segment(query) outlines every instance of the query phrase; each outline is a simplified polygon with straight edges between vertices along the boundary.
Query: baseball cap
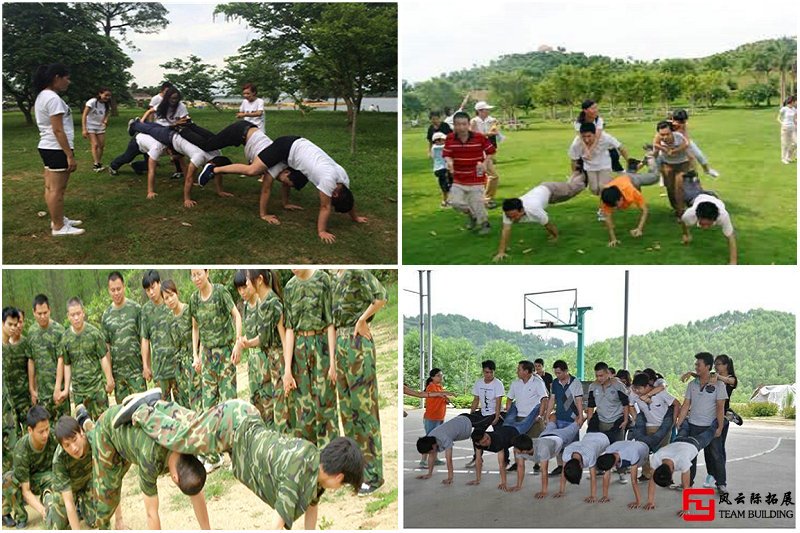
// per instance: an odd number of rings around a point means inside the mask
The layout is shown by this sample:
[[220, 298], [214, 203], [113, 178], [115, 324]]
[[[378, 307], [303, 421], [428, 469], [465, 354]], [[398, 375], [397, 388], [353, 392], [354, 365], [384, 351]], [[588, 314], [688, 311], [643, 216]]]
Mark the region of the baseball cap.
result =
[[432, 140], [435, 141], [441, 139], [443, 140], [446, 139], [446, 134], [445, 134], [442, 132], [437, 132], [432, 135]]
[[474, 109], [477, 111], [485, 109], [487, 110], [489, 109], [493, 109], [494, 107], [490, 105], [485, 101], [480, 101], [475, 104]]

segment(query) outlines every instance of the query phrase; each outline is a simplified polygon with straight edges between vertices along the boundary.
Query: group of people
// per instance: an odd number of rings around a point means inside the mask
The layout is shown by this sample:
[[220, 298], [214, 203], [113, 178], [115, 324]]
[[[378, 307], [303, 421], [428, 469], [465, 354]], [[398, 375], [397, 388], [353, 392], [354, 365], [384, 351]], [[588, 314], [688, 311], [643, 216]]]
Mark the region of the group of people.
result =
[[[278, 271], [265, 269], [237, 270], [232, 281], [242, 299], [241, 313], [226, 286], [210, 282], [208, 269], [191, 269], [191, 280], [197, 290], [182, 297], [174, 280], [162, 280], [156, 269], [144, 272], [141, 283], [148, 300], [142, 306], [126, 296], [125, 279], [117, 270], [108, 275], [109, 304], [97, 326], [88, 322], [81, 298], [70, 298], [66, 308], [69, 324], [66, 328], [51, 318], [50, 302], [44, 293], [33, 298], [34, 323], [24, 329], [24, 311], [8, 306], [2, 311], [3, 395], [3, 526], [26, 527], [28, 519], [25, 503], [38, 511], [48, 529], [80, 529], [81, 517], [89, 527], [108, 528], [116, 512], [116, 529], [125, 528], [119, 507], [123, 477], [133, 463], [138, 465], [139, 486], [143, 494], [148, 528], [160, 528], [156, 479], [165, 472], [190, 499], [200, 528], [210, 528], [203, 491], [206, 475], [223, 465], [222, 453], [229, 453], [233, 475], [279, 514], [273, 529], [289, 528], [304, 513], [306, 528], [314, 529], [321, 493], [348, 484], [361, 495], [370, 494], [384, 484], [375, 349], [370, 323], [387, 301], [386, 289], [369, 270], [296, 270], [283, 288]], [[249, 401], [237, 400], [237, 365], [247, 352]]]
[[[436, 395], [427, 400], [424, 418], [426, 435], [417, 440], [417, 451], [424, 456], [419, 466], [428, 470], [417, 479], [431, 479], [440, 453], [445, 452], [447, 477], [441, 482], [448, 485], [454, 481], [453, 448], [457, 441], [472, 440], [473, 457], [464, 467], [475, 468], [475, 476], [467, 485], [480, 485], [484, 467], [483, 455], [486, 450], [497, 454], [500, 478], [499, 489], [510, 492], [522, 490], [526, 470], [525, 461], [532, 460], [534, 475], [541, 476], [541, 489], [535, 492], [536, 500], [547, 497], [549, 477], [559, 477], [559, 487], [552, 497], [563, 498], [568, 484], [580, 485], [584, 470], [589, 470], [590, 488], [586, 503], [610, 502], [609, 489], [612, 473], [616, 472], [620, 483], [631, 483], [634, 499], [628, 508], [655, 509], [656, 487], [673, 487], [674, 473], [680, 473], [680, 488], [688, 488], [694, 484], [698, 453], [703, 450], [708, 474], [703, 485], [727, 494], [725, 445], [730, 421], [741, 425], [742, 420], [730, 407], [730, 396], [738, 384], [731, 357], [702, 352], [695, 355], [695, 368], [680, 377], [689, 382], [682, 402], [671, 395], [662, 376], [650, 368], [630, 374], [627, 370], [617, 371], [601, 361], [594, 366], [595, 381], [585, 385], [570, 373], [566, 361], [558, 360], [553, 363], [553, 375], [545, 372], [543, 360], [518, 362], [517, 376], [506, 393], [503, 383], [494, 376], [496, 365], [490, 360], [482, 362], [483, 376], [475, 382], [471, 409], [445, 421], [446, 393], [441, 386], [442, 370], [432, 369], [426, 391]], [[646, 502], [639, 488], [639, 482], [648, 483]], [[597, 473], [603, 478], [601, 497], [597, 492]], [[507, 473], [515, 471], [516, 483], [509, 482]], [[558, 462], [556, 468], [549, 472], [550, 460]]]
[[[206, 130], [192, 121], [178, 89], [165, 81], [141, 118], [130, 121], [128, 131], [131, 137], [125, 152], [112, 160], [107, 170], [115, 177], [123, 165], [130, 163], [135, 172], [147, 175], [147, 199], [157, 197], [155, 189], [157, 164], [162, 155], [168, 154], [176, 167], [172, 178], [184, 180], [183, 205], [189, 209], [197, 204], [190, 195], [197, 174], [197, 184], [203, 186], [214, 178], [217, 194], [222, 197], [232, 195], [223, 189], [222, 174], [236, 174], [260, 177], [261, 189], [259, 204], [260, 217], [270, 224], [280, 224], [278, 217], [269, 213], [268, 206], [273, 181], [280, 182], [283, 208], [289, 210], [303, 209], [288, 201], [291, 188], [301, 190], [309, 181], [318, 189], [320, 205], [317, 221], [317, 234], [324, 243], [335, 242], [335, 235], [328, 231], [328, 219], [333, 211], [347, 213], [356, 223], [366, 223], [367, 219], [356, 214], [348, 173], [323, 150], [308, 139], [296, 136], [282, 136], [273, 140], [265, 134], [264, 105], [254, 84], [247, 83], [242, 86], [243, 101], [234, 123], [216, 133]], [[37, 95], [34, 108], [40, 139], [38, 147], [44, 166], [45, 198], [50, 216], [53, 237], [83, 234], [82, 221], [64, 215], [64, 198], [70, 174], [78, 168], [74, 154], [74, 125], [69, 106], [59, 97], [70, 85], [70, 70], [62, 64], [41, 65], [34, 76], [34, 88]], [[94, 172], [105, 170], [102, 160], [112, 92], [102, 87], [95, 97], [87, 100], [82, 117], [82, 134], [90, 140]], [[248, 164], [234, 164], [219, 151], [226, 147], [243, 145]], [[140, 155], [144, 155], [144, 161], [133, 161]]]
[[[720, 175], [690, 136], [687, 125], [688, 113], [682, 109], [675, 110], [670, 117], [657, 123], [652, 144], [646, 144], [642, 159], [632, 158], [623, 144], [607, 132], [596, 102], [586, 99], [574, 124], [576, 135], [568, 149], [572, 173], [566, 182], [542, 182], [520, 197], [506, 199], [502, 202], [503, 226], [494, 262], [506, 259], [513, 224], [523, 222], [541, 224], [552, 240], [558, 239], [558, 230], [546, 211], [549, 205], [570, 200], [587, 188], [601, 201], [596, 217], [605, 223], [609, 236], [608, 246], [615, 247], [620, 244], [613, 221], [613, 212], [618, 209], [638, 208], [641, 212], [637, 225], [629, 231], [633, 238], [642, 237], [649, 212], [640, 188], [657, 183], [665, 187], [670, 205], [682, 228], [682, 243], [688, 245], [691, 241], [690, 228], [696, 226], [704, 230], [718, 225], [729, 243], [729, 263], [736, 264], [738, 260], [735, 232], [725, 204], [716, 193], [704, 189], [698, 177], [697, 166], [715, 179]], [[475, 105], [477, 116], [471, 118], [463, 109], [466, 99], [458, 111], [443, 121], [440, 112], [431, 112], [428, 133], [429, 153], [442, 194], [442, 207], [451, 207], [467, 216], [466, 229], [478, 229], [478, 234], [489, 234], [490, 228], [487, 209], [496, 207], [495, 197], [498, 182], [495, 158], [500, 123], [488, 114], [492, 106], [482, 101]], [[782, 123], [789, 121], [789, 112], [781, 112]]]

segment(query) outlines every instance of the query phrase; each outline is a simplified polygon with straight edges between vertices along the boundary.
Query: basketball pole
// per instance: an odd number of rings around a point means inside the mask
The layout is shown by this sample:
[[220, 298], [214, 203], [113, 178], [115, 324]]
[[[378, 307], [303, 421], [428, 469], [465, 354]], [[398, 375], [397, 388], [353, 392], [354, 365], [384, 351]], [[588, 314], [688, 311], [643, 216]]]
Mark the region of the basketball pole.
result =
[[628, 342], [628, 326], [629, 304], [629, 270], [625, 270], [624, 297], [624, 321], [623, 344], [623, 363], [622, 368], [627, 370], [628, 366], [629, 347]]
[[[418, 271], [419, 275], [419, 335], [420, 339], [419, 346], [419, 364], [420, 382], [421, 390], [425, 391], [425, 340], [424, 317], [423, 313], [424, 309], [423, 274], [423, 270]], [[420, 403], [423, 408], [425, 405], [425, 401], [423, 397]]]
[[427, 310], [428, 332], [427, 338], [428, 342], [428, 366], [429, 370], [433, 368], [432, 358], [433, 354], [433, 342], [432, 325], [431, 302], [431, 272], [429, 269], [427, 272]]
[[585, 313], [593, 309], [591, 307], [577, 307], [577, 325], [576, 329], [566, 328], [567, 330], [575, 332], [577, 335], [577, 357], [576, 364], [577, 378], [582, 381], [584, 380], [585, 348], [584, 336], [585, 326]]

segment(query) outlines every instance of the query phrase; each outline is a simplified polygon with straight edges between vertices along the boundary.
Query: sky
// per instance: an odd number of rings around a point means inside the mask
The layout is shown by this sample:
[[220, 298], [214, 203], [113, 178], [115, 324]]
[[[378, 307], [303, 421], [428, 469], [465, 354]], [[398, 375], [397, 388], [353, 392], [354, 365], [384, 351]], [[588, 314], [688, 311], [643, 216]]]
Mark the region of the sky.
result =
[[[622, 336], [624, 311], [624, 267], [591, 266], [531, 267], [506, 266], [502, 267], [433, 267], [431, 277], [432, 314], [460, 314], [470, 318], [495, 324], [506, 330], [522, 332], [524, 293], [578, 288], [578, 306], [594, 308], [586, 314], [586, 342], [590, 343], [608, 338]], [[689, 267], [681, 266], [661, 267], [629, 267], [629, 335], [637, 335], [735, 310], [744, 311], [759, 308], [797, 313], [796, 267]], [[418, 291], [418, 269], [406, 267], [400, 269], [400, 311], [405, 316], [417, 316], [419, 312], [418, 296], [403, 289]], [[575, 342], [575, 334], [551, 330], [535, 330], [535, 334]]]
[[732, 49], [742, 44], [768, 38], [797, 35], [798, 6], [796, 1], [776, 0], [742, 1], [738, 0], [671, 0], [664, 2], [637, 0], [617, 0], [599, 3], [594, 0], [541, 0], [480, 2], [472, 0], [430, 2], [415, 0], [403, 0], [400, 4], [401, 78], [413, 82], [419, 82], [444, 73], [486, 64], [502, 55], [535, 51], [540, 45], [561, 46], [572, 52], [645, 60], [660, 58], [688, 58], [701, 57]]

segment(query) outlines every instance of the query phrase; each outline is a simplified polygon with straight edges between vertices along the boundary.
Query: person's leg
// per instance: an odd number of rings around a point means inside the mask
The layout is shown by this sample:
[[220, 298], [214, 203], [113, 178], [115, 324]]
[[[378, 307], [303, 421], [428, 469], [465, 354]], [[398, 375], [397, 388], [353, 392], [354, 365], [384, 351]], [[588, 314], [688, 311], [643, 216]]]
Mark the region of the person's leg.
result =
[[488, 213], [485, 204], [483, 194], [483, 186], [479, 185], [475, 186], [472, 186], [467, 194], [468, 205], [471, 212], [476, 221], [479, 226], [488, 222]]
[[316, 353], [316, 366], [313, 375], [313, 389], [316, 401], [316, 436], [313, 442], [319, 449], [324, 448], [330, 441], [339, 436], [339, 416], [337, 411], [336, 384], [331, 382], [328, 377], [331, 361], [327, 340], [327, 335], [323, 333], [309, 338], [314, 340], [313, 347]]
[[721, 436], [713, 438], [708, 446], [704, 450], [707, 468], [712, 476], [713, 474], [717, 486], [723, 486], [727, 485], [726, 467], [726, 461], [725, 442], [729, 425], [729, 421], [725, 420], [723, 430]]
[[194, 145], [207, 152], [218, 150], [231, 146], [240, 146], [245, 144], [247, 132], [256, 126], [249, 122], [244, 120], [240, 120], [231, 124], [212, 136], [208, 138], [208, 131], [201, 128], [191, 127], [183, 127], [178, 132], [179, 135]]
[[[104, 390], [100, 390], [93, 393], [82, 396], [75, 396], [75, 405], [83, 404], [92, 419], [96, 420], [107, 410], [109, 405], [108, 401], [108, 397]], [[121, 402], [122, 398], [118, 400]]]
[[662, 421], [661, 425], [657, 428], [653, 428], [651, 432], [649, 427], [647, 430], [645, 437], [637, 440], [641, 440], [647, 444], [652, 452], [654, 452], [658, 450], [670, 433], [673, 425], [673, 420], [674, 406], [670, 406]]
[[103, 133], [96, 134], [97, 146], [97, 163], [102, 165], [102, 159], [104, 152], [106, 135], [107, 134]]
[[664, 187], [666, 188], [669, 202], [673, 210], [678, 211], [678, 198], [675, 193], [676, 169], [673, 165], [667, 164], [662, 165], [664, 170], [663, 177]]
[[[51, 502], [47, 509], [46, 515], [44, 519], [45, 529], [52, 530], [65, 530], [70, 529], [70, 526], [66, 510], [66, 507], [61, 492], [53, 492]], [[76, 496], [73, 492], [74, 499]]]
[[586, 174], [588, 182], [588, 186], [590, 190], [593, 195], [598, 196], [600, 193], [601, 186], [600, 185], [600, 173], [597, 171], [586, 171]]
[[514, 427], [516, 420], [518, 411], [517, 407], [516, 402], [513, 402], [511, 406], [506, 413], [503, 421], [502, 426], [507, 426]]
[[153, 122], [145, 122], [137, 121], [132, 124], [132, 129], [137, 132], [146, 134], [154, 138], [155, 140], [168, 147], [172, 147], [172, 136], [174, 135], [174, 131], [167, 127]]
[[129, 462], [125, 460], [118, 454], [111, 441], [110, 425], [102, 424], [98, 422], [97, 426], [89, 432], [92, 456], [92, 493], [94, 497], [95, 525], [98, 529], [111, 529], [111, 519], [120, 503], [122, 481], [130, 466]]
[[114, 375], [115, 387], [114, 392], [116, 403], [121, 403], [123, 399], [129, 395], [146, 391], [146, 383], [142, 374], [135, 371], [119, 371]]
[[459, 184], [453, 184], [449, 192], [448, 198], [448, 202], [451, 207], [456, 210], [469, 215], [472, 216], [467, 201], [467, 188]]
[[248, 365], [248, 377], [251, 403], [257, 408], [268, 429], [273, 427], [272, 386], [267, 355], [262, 348], [252, 348], [249, 350]]
[[[202, 406], [205, 411], [211, 409], [222, 401], [220, 387], [224, 364], [221, 359], [219, 351], [204, 347], [202, 358]], [[206, 455], [207, 462], [214, 464], [218, 463], [220, 459], [218, 453], [210, 453]]]
[[641, 190], [642, 187], [651, 185], [657, 183], [659, 179], [659, 176], [657, 172], [649, 172], [647, 173], [633, 173], [627, 174], [630, 176], [632, 184], [638, 189]]
[[273, 422], [272, 426], [274, 430], [280, 433], [288, 433], [288, 419], [287, 406], [283, 383], [284, 363], [282, 349], [279, 347], [269, 347], [267, 351], [272, 388]]
[[113, 159], [109, 165], [111, 169], [116, 171], [124, 165], [130, 163], [141, 153], [138, 144], [134, 138], [131, 138], [124, 153]]
[[688, 150], [702, 167], [707, 170], [708, 168], [708, 159], [704, 154], [699, 148], [694, 141], [690, 141]]
[[52, 227], [57, 230], [63, 226], [64, 212], [63, 206], [65, 193], [70, 175], [69, 171], [57, 172], [46, 170], [44, 172], [45, 189], [44, 198], [50, 215]]
[[98, 134], [94, 133], [88, 133], [93, 162], [96, 166], [100, 161]]
[[[515, 427], [520, 435], [527, 433], [533, 425], [539, 415], [540, 405], [537, 405], [522, 421], [515, 421], [516, 417], [512, 418], [509, 413], [506, 417], [506, 423], [511, 420], [511, 424], [506, 424]], [[513, 410], [516, 406], [515, 404], [512, 408]]]
[[2, 491], [2, 514], [5, 516], [10, 514], [16, 522], [27, 522], [28, 517], [21, 491], [20, 485], [12, 471], [3, 474]]
[[314, 443], [316, 439], [315, 391], [313, 387], [313, 376], [316, 369], [316, 352], [314, 348], [314, 336], [307, 336], [297, 335], [295, 341], [294, 356], [292, 360], [292, 373], [297, 387], [289, 393], [289, 397], [287, 401], [290, 419], [290, 426], [295, 437], [302, 438]]

